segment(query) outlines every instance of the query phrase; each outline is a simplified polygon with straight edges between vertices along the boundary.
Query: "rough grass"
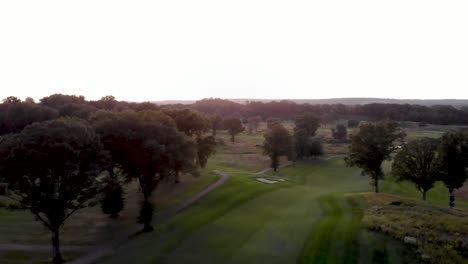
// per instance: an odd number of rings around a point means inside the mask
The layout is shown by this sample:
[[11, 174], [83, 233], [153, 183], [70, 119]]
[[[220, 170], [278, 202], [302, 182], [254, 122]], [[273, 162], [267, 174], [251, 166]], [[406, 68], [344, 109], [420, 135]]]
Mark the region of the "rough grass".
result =
[[391, 236], [401, 241], [407, 236], [415, 237], [417, 241], [413, 248], [419, 257], [419, 261], [430, 263], [465, 263], [468, 259], [462, 259], [468, 257], [468, 212], [463, 210], [440, 207], [417, 201], [383, 194], [365, 194], [366, 198], [372, 206], [365, 214], [363, 220], [364, 226], [368, 228]]

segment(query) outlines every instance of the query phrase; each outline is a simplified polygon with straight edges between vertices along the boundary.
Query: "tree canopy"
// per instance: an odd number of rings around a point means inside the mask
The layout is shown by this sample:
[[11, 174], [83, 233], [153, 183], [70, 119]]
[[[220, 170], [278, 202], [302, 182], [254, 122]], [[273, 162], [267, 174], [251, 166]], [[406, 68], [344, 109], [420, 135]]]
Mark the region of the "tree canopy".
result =
[[20, 133], [3, 137], [0, 146], [0, 174], [5, 180], [22, 206], [29, 209], [43, 225], [51, 231], [53, 248], [53, 263], [63, 263], [59, 247], [59, 228], [75, 211], [93, 204], [96, 193], [96, 178], [103, 169], [107, 160], [107, 156], [98, 137], [90, 125], [84, 121], [73, 118], [63, 118], [29, 125]]
[[417, 189], [421, 192], [423, 200], [426, 200], [426, 194], [428, 190], [432, 189], [437, 178], [439, 169], [436, 160], [437, 140], [429, 138], [423, 138], [412, 141], [403, 147], [402, 150], [397, 153], [394, 159], [392, 167], [392, 174], [398, 178], [396, 179], [408, 181], [414, 183]]
[[316, 131], [320, 125], [320, 120], [314, 115], [310, 113], [306, 113], [295, 119], [294, 135], [294, 151], [296, 159], [301, 159], [322, 154], [322, 148], [321, 141], [313, 138], [315, 135]]
[[270, 156], [271, 162], [271, 168], [276, 172], [279, 166], [279, 160], [280, 156], [286, 156], [290, 157], [292, 154], [292, 138], [288, 130], [279, 124], [273, 127], [269, 130], [267, 132], [264, 136], [265, 140], [263, 145], [264, 155]]
[[404, 135], [399, 128], [397, 123], [393, 121], [377, 121], [379, 122], [368, 123], [361, 125], [358, 132], [351, 136], [351, 143], [349, 147], [349, 153], [345, 160], [348, 166], [355, 166], [361, 168], [363, 175], [369, 175], [375, 187], [375, 192], [379, 192], [379, 179], [383, 178], [383, 172], [381, 167], [383, 160], [390, 160], [391, 158], [390, 154], [396, 149], [395, 141], [403, 139]]
[[467, 178], [468, 156], [468, 142], [466, 136], [460, 132], [448, 132], [443, 135], [437, 152], [438, 152], [439, 172], [440, 180], [444, 182], [450, 193], [449, 204], [452, 208], [455, 206], [454, 200], [455, 202], [454, 190], [462, 187]]
[[231, 117], [229, 118], [224, 119], [223, 124], [223, 128], [227, 129], [229, 134], [231, 135], [231, 141], [234, 142], [235, 140], [235, 136], [245, 130], [240, 119], [239, 118]]

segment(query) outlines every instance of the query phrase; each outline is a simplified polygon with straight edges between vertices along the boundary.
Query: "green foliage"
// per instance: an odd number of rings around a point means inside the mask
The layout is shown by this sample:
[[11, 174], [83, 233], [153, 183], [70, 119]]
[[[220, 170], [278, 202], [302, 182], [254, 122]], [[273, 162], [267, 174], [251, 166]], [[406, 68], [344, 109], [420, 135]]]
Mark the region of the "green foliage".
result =
[[53, 119], [58, 117], [58, 112], [51, 108], [44, 106], [23, 102], [11, 102], [7, 103], [0, 104], [0, 135], [4, 134], [13, 133], [17, 133], [21, 131], [24, 127], [35, 122], [39, 122]]
[[295, 123], [294, 134], [296, 138], [300, 135], [300, 136], [305, 137], [310, 137], [315, 136], [316, 131], [320, 125], [320, 121], [318, 117], [311, 113], [306, 113], [301, 116], [295, 119]]
[[214, 137], [212, 136], [208, 136], [206, 137], [197, 137], [196, 141], [197, 147], [197, 163], [201, 168], [205, 167], [209, 157], [216, 152], [216, 145], [217, 145]]
[[220, 130], [222, 127], [222, 122], [223, 120], [221, 116], [216, 114], [212, 115], [209, 118], [210, 123], [212, 132], [212, 136], [215, 137], [216, 135], [217, 130]]
[[228, 130], [228, 132], [231, 136], [231, 141], [234, 142], [235, 140], [235, 136], [245, 130], [240, 119], [239, 118], [231, 117], [223, 120], [223, 128]]
[[45, 97], [40, 100], [40, 104], [57, 110], [60, 116], [72, 116], [87, 119], [89, 115], [93, 112], [97, 110], [97, 108], [91, 105], [85, 100], [84, 96], [68, 95], [58, 94], [54, 94], [47, 97]]
[[[190, 171], [194, 169], [197, 152], [195, 143], [187, 136], [177, 130], [176, 125], [172, 118], [160, 111], [127, 112], [121, 113], [106, 111], [99, 111], [94, 114], [91, 119], [104, 144], [105, 149], [111, 154], [113, 164], [108, 171], [114, 167], [120, 168], [128, 180], [137, 179], [144, 199], [143, 205], [146, 206], [153, 191], [163, 179], [173, 176], [178, 177], [179, 173], [185, 171]], [[150, 230], [151, 218], [140, 221], [145, 224], [144, 230]], [[142, 214], [141, 217], [150, 217], [150, 214]]]
[[447, 132], [442, 137], [438, 151], [438, 161], [440, 177], [440, 180], [444, 182], [449, 191], [450, 195], [449, 205], [453, 207], [455, 206], [454, 199], [455, 201], [454, 190], [462, 187], [468, 176], [467, 168], [468, 166], [468, 140], [462, 132]]
[[20, 103], [21, 101], [20, 99], [14, 96], [10, 96], [2, 100], [3, 103], [8, 104]]
[[292, 139], [290, 134], [288, 130], [283, 127], [284, 126], [277, 124], [264, 135], [265, 140], [263, 145], [264, 155], [270, 156], [271, 162], [271, 168], [276, 172], [279, 166], [279, 156], [286, 156], [290, 157], [292, 153]]
[[294, 135], [294, 149], [295, 157], [299, 159], [303, 158], [317, 155], [321, 155], [323, 152], [321, 141], [313, 138], [319, 125], [320, 125], [319, 120], [317, 117], [310, 113], [306, 113], [295, 120]]
[[414, 183], [416, 187], [422, 194], [424, 200], [426, 200], [426, 195], [427, 191], [433, 188], [438, 175], [438, 168], [436, 158], [437, 140], [429, 138], [424, 138], [415, 140], [404, 146], [402, 150], [396, 154], [392, 167], [392, 174], [400, 180], [405, 180]]
[[178, 130], [184, 133], [188, 136], [192, 136], [195, 135], [199, 136], [203, 133], [207, 131], [210, 125], [209, 120], [199, 113], [193, 110], [187, 109], [167, 109], [163, 111], [172, 118], [175, 122], [177, 126]]
[[317, 137], [304, 137], [298, 136], [300, 137], [294, 138], [295, 158], [302, 160], [300, 159], [311, 157], [323, 155], [324, 152], [322, 139]]
[[381, 166], [383, 161], [392, 159], [390, 155], [396, 148], [394, 144], [395, 140], [402, 140], [404, 136], [404, 133], [400, 131], [397, 123], [393, 121], [381, 121], [373, 123], [368, 123], [360, 126], [358, 133], [351, 136], [351, 144], [349, 147], [349, 153], [345, 160], [348, 166], [356, 166], [362, 169], [363, 175], [369, 175], [374, 182], [375, 190], [377, 192], [379, 191], [379, 187], [378, 183], [379, 179], [383, 178], [383, 172]]
[[75, 211], [93, 204], [96, 193], [96, 177], [103, 169], [106, 164], [107, 156], [98, 137], [90, 125], [82, 120], [71, 118], [63, 118], [29, 125], [19, 134], [3, 137], [0, 146], [0, 174], [9, 185], [10, 190], [19, 198], [20, 205], [30, 210], [42, 224], [52, 232], [52, 239], [54, 250], [54, 263], [61, 263], [62, 259], [59, 249], [59, 228]]
[[337, 124], [335, 129], [332, 129], [332, 134], [333, 138], [337, 139], [338, 140], [346, 140], [347, 136], [347, 130], [346, 126], [345, 126], [341, 124]]
[[102, 212], [106, 214], [110, 215], [111, 218], [117, 218], [124, 207], [124, 192], [122, 186], [119, 181], [115, 178], [108, 177], [104, 187], [101, 192], [103, 193], [103, 197], [101, 203]]
[[251, 135], [254, 131], [256, 133], [258, 129], [258, 127], [261, 121], [262, 120], [260, 116], [252, 116], [247, 119], [248, 121], [248, 130]]

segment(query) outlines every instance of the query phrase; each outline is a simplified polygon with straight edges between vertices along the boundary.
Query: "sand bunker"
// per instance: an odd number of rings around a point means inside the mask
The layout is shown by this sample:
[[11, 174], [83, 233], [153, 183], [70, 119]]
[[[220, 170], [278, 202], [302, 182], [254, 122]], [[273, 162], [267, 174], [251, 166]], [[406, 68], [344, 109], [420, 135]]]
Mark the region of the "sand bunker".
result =
[[255, 180], [265, 183], [270, 184], [274, 184], [280, 182], [275, 180], [270, 180], [263, 178], [258, 178]]

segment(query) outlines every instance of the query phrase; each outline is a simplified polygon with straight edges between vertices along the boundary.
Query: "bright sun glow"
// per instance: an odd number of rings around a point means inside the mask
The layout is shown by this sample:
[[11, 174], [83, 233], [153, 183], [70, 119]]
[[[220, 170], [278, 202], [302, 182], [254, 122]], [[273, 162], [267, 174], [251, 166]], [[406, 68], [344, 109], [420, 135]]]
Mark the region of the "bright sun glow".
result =
[[351, 97], [418, 98], [468, 98], [468, 36], [466, 28], [468, 24], [468, 1], [401, 0], [393, 1], [218, 1], [32, 1], [1, 1], [0, 9], [0, 98], [15, 95], [22, 98], [29, 96], [38, 99], [53, 93], [80, 94], [89, 99], [98, 99], [104, 95], [113, 95], [120, 100], [145, 101], [172, 99], [200, 99], [206, 97], [239, 98], [318, 98]]

